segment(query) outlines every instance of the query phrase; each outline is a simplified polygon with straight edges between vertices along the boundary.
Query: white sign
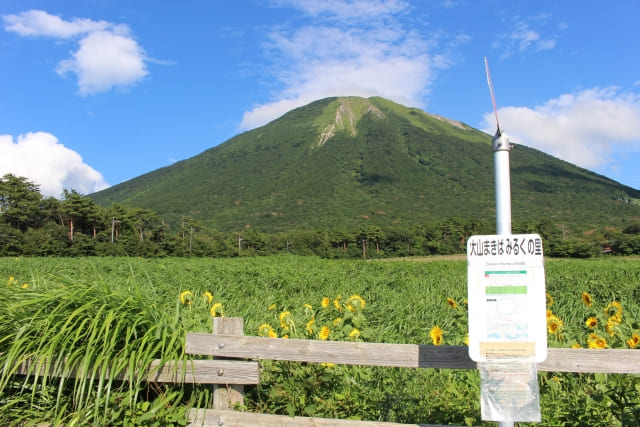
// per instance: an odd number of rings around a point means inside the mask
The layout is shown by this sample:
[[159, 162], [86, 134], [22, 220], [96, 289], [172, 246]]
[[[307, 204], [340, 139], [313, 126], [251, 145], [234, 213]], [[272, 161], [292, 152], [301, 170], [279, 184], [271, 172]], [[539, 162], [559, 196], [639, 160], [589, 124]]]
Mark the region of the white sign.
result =
[[469, 353], [472, 360], [479, 362], [504, 358], [533, 358], [539, 363], [545, 360], [547, 356], [546, 308], [544, 265], [542, 240], [538, 234], [525, 234], [523, 235], [494, 235], [472, 236], [467, 243], [469, 323]]

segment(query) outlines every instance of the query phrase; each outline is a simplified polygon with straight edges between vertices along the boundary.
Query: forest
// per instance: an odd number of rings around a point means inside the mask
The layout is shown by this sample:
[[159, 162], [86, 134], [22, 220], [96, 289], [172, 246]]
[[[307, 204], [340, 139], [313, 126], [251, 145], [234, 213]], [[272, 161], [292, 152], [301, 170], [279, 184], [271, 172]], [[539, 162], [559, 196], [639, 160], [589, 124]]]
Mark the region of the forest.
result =
[[[496, 234], [493, 218], [443, 218], [437, 221], [416, 225], [382, 227], [369, 224], [364, 220], [359, 226], [341, 227], [339, 223], [330, 229], [292, 229], [285, 232], [269, 233], [253, 228], [221, 231], [204, 225], [201, 221], [184, 215], [178, 223], [169, 223], [153, 210], [126, 206], [115, 203], [108, 207], [99, 206], [92, 199], [73, 190], [64, 190], [60, 199], [42, 196], [38, 186], [24, 177], [6, 174], [0, 178], [0, 256], [56, 256], [61, 257], [94, 256], [167, 257], [219, 257], [260, 256], [289, 253], [299, 255], [314, 255], [326, 258], [382, 258], [460, 254], [465, 254], [467, 238], [475, 234]], [[640, 254], [640, 222], [632, 222], [620, 228], [608, 227], [580, 232], [573, 230], [566, 224], [558, 224], [546, 219], [513, 224], [513, 233], [537, 233], [543, 238], [545, 256], [587, 258], [598, 256]]]

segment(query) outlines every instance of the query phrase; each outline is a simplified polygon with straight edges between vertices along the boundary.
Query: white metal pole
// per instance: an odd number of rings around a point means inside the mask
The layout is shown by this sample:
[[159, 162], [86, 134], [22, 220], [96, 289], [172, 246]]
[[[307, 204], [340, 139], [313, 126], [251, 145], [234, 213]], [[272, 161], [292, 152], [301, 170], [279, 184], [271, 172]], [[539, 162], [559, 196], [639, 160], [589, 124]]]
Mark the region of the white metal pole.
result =
[[511, 201], [510, 178], [510, 157], [509, 153], [511, 145], [506, 135], [505, 136], [499, 129], [493, 139], [493, 143], [495, 178], [496, 204], [496, 227], [498, 235], [502, 235], [511, 234], [512, 230], [511, 223]]
[[[511, 234], [512, 229], [511, 224], [511, 201], [510, 178], [510, 151], [511, 145], [507, 137], [499, 129], [493, 139], [492, 145], [494, 154], [495, 186], [496, 196], [496, 227], [498, 235], [504, 235]], [[514, 421], [499, 421], [497, 427], [514, 427]]]

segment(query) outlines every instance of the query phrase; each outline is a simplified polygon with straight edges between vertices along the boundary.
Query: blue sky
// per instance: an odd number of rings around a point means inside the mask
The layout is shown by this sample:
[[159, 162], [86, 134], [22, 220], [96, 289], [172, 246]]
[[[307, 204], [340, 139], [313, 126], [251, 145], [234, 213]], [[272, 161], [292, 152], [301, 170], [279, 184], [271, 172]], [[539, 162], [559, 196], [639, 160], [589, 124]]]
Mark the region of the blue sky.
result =
[[350, 95], [386, 97], [400, 103], [463, 122], [491, 133], [496, 129], [485, 75], [484, 56], [489, 60], [502, 128], [514, 142], [526, 144], [640, 190], [640, 33], [637, 29], [640, 5], [637, 0], [598, 1], [428, 0], [185, 0], [181, 1], [107, 0], [0, 0], [0, 175], [10, 172], [38, 183], [43, 194], [59, 197], [63, 189], [75, 189], [84, 195], [193, 156], [244, 131], [267, 123], [293, 108], [327, 96]]

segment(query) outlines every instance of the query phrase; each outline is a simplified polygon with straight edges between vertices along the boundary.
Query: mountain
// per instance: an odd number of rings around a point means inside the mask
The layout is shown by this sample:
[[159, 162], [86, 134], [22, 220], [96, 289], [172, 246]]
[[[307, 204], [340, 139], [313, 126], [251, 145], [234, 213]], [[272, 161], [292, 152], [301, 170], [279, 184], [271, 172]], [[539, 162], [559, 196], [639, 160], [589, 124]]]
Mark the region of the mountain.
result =
[[[156, 170], [91, 195], [96, 203], [106, 206], [116, 203], [155, 210], [169, 223], [176, 223], [186, 216], [198, 219], [207, 225], [223, 231], [251, 228], [270, 232], [301, 228], [353, 228], [363, 223], [385, 226], [407, 226], [454, 217], [482, 219], [490, 223], [495, 222], [495, 200], [491, 136], [462, 123], [403, 106], [382, 98], [335, 97], [320, 100], [293, 110], [264, 126], [241, 134], [196, 156]], [[514, 222], [546, 219], [582, 230], [597, 226], [618, 226], [631, 219], [640, 217], [640, 191], [525, 146], [515, 145], [511, 152], [512, 212]]]

